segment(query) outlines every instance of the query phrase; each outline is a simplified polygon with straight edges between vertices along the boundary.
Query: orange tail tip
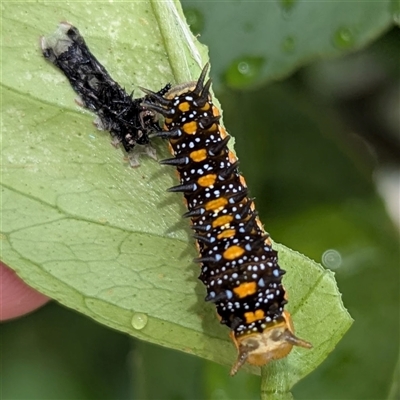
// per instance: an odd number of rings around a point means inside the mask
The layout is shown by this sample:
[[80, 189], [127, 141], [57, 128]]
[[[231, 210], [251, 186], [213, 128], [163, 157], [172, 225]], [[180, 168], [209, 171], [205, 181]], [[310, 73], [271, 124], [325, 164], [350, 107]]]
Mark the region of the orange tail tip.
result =
[[242, 366], [247, 362], [253, 365], [262, 366], [273, 360], [286, 357], [291, 351], [293, 346], [297, 346], [307, 348], [313, 348], [310, 343], [295, 336], [291, 316], [286, 310], [281, 318], [269, 324], [262, 333], [258, 332], [250, 332], [241, 336], [235, 337], [232, 332], [231, 336], [238, 351], [238, 357], [230, 372], [231, 376], [235, 375]]

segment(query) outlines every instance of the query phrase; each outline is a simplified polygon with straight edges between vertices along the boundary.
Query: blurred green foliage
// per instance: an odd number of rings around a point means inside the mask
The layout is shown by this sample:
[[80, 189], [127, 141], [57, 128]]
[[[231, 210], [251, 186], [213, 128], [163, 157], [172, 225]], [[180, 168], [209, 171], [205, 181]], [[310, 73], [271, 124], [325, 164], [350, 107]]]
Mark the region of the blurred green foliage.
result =
[[[240, 74], [248, 68], [231, 69], [238, 58], [235, 54], [225, 63], [219, 52], [239, 49], [238, 43], [248, 49], [252, 46], [269, 49], [265, 33], [258, 33], [258, 40], [234, 37], [238, 34], [237, 14], [227, 14], [227, 3], [207, 3], [207, 12], [202, 11], [202, 3], [188, 3], [189, 10], [197, 19], [203, 42], [209, 46], [215, 82], [219, 82], [217, 96], [223, 105], [225, 125], [234, 137], [242, 171], [254, 196], [262, 220], [274, 239], [334, 269], [345, 305], [355, 320], [354, 325], [327, 360], [314, 372], [298, 384], [293, 391], [295, 399], [399, 399], [398, 375], [395, 370], [399, 357], [399, 250], [398, 233], [388, 217], [383, 203], [377, 194], [373, 172], [396, 162], [395, 157], [387, 158], [378, 141], [370, 141], [368, 147], [354, 132], [354, 126], [363, 127], [360, 121], [371, 116], [354, 111], [354, 119], [346, 119], [341, 108], [350, 86], [345, 77], [351, 75], [362, 77], [360, 87], [371, 87], [371, 82], [382, 85], [382, 81], [367, 73], [369, 64], [392, 85], [399, 83], [398, 46], [398, 28], [393, 28], [370, 47], [336, 61], [315, 62], [282, 82], [263, 84], [278, 74], [258, 73], [255, 79], [244, 82]], [[1, 397], [7, 399], [256, 399], [259, 395], [259, 378], [242, 373], [233, 379], [228, 376], [227, 368], [180, 353], [130, 339], [52, 303], [33, 315], [1, 325]], [[323, 53], [329, 56], [364, 45], [390, 26], [391, 2], [377, 2], [370, 11], [371, 3], [364, 3], [370, 33], [349, 44], [349, 31], [344, 31], [336, 38], [346, 44], [336, 51]], [[311, 27], [314, 20], [302, 17], [303, 25], [294, 25], [299, 32], [318, 35]], [[351, 12], [346, 11], [346, 30], [362, 25]], [[295, 13], [302, 2], [282, 1], [286, 13]], [[257, 90], [233, 91], [232, 87], [246, 88], [248, 83]], [[336, 15], [331, 9], [324, 18], [334, 20]], [[290, 50], [295, 44], [286, 39], [286, 48]], [[353, 63], [356, 57], [364, 59], [364, 63]], [[375, 27], [373, 17], [377, 12], [379, 16]], [[264, 56], [252, 50], [252, 57]], [[254, 11], [246, 1], [249, 15]], [[61, 14], [55, 16], [54, 24], [61, 19]], [[328, 85], [336, 81], [335, 91]], [[223, 85], [224, 80], [230, 83], [230, 89]], [[319, 56], [316, 50], [309, 58]], [[290, 73], [284, 67], [281, 75]], [[363, 135], [361, 127], [355, 131]]]

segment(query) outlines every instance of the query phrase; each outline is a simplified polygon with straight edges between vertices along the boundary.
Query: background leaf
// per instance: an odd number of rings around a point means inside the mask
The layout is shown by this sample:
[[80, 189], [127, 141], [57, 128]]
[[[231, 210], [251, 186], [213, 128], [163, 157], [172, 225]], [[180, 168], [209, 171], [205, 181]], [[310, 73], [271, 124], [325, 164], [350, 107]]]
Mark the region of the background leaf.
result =
[[188, 15], [188, 21], [194, 31], [200, 33], [205, 43], [210, 43], [210, 56], [213, 63], [216, 84], [223, 82], [231, 87], [242, 88], [285, 76], [296, 68], [316, 58], [338, 55], [345, 50], [360, 48], [388, 28], [391, 21], [398, 15], [393, 2], [386, 0], [371, 2], [362, 6], [356, 2], [334, 2], [327, 0], [312, 2], [293, 0], [280, 0], [268, 2], [232, 1], [204, 2], [182, 1]]

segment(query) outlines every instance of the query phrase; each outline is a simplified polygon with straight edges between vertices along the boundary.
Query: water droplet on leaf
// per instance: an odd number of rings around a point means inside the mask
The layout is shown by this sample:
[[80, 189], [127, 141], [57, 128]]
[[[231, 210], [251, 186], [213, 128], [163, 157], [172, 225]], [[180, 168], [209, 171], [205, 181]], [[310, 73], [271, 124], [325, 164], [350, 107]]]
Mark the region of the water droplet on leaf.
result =
[[338, 251], [333, 249], [329, 249], [324, 252], [322, 256], [322, 264], [326, 267], [330, 269], [336, 269], [340, 267], [342, 263], [342, 259], [341, 255]]
[[131, 323], [134, 329], [139, 330], [143, 329], [147, 324], [148, 320], [148, 318], [146, 314], [142, 313], [135, 313], [132, 317]]
[[240, 88], [245, 87], [255, 82], [259, 77], [261, 73], [263, 67], [266, 61], [263, 57], [253, 57], [249, 56], [247, 57], [243, 57], [233, 62], [228, 68], [225, 73], [224, 78], [225, 83], [230, 86], [236, 88]]
[[354, 37], [350, 29], [346, 28], [340, 28], [335, 32], [334, 37], [334, 45], [340, 49], [347, 49], [352, 47], [354, 43]]
[[198, 10], [194, 8], [188, 8], [184, 10], [184, 11], [188, 25], [189, 25], [192, 32], [192, 33], [196, 35], [202, 33], [204, 26], [204, 17], [202, 13]]

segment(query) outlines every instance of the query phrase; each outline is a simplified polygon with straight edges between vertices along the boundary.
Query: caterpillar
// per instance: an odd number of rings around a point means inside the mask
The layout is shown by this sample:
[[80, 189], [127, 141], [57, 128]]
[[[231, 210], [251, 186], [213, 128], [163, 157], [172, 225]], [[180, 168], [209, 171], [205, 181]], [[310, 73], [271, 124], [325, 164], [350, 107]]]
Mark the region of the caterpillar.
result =
[[[144, 98], [133, 99], [132, 94], [128, 94], [117, 82], [113, 80], [105, 68], [90, 51], [84, 39], [77, 28], [63, 21], [59, 26], [56, 32], [49, 38], [42, 37], [40, 43], [43, 56], [62, 71], [79, 97], [77, 103], [95, 113], [97, 117], [94, 123], [98, 129], [109, 131], [113, 139], [113, 145], [122, 144], [125, 150], [129, 155], [129, 161], [132, 167], [139, 166], [139, 155], [142, 150], [156, 160], [156, 151], [150, 144], [148, 133], [161, 130], [153, 112], [141, 106]], [[157, 93], [162, 96], [170, 89], [169, 83]]]
[[239, 353], [230, 373], [234, 375], [244, 363], [261, 366], [272, 360], [286, 357], [294, 346], [312, 348], [311, 344], [295, 336], [291, 315], [283, 308], [287, 302], [284, 288], [281, 281], [285, 271], [279, 267], [277, 252], [272, 249], [272, 242], [259, 220], [253, 199], [249, 197], [245, 180], [238, 170], [238, 160], [228, 148], [229, 135], [219, 122], [221, 113], [213, 104], [210, 92], [211, 80], [205, 81], [208, 69], [208, 63], [204, 68], [197, 82], [174, 88], [165, 95], [141, 88], [147, 96], [142, 104], [145, 108], [162, 115], [165, 120], [164, 129], [149, 136], [168, 139], [171, 153], [174, 157], [160, 161], [161, 164], [176, 166], [181, 183], [167, 190], [171, 192], [183, 192], [188, 210], [183, 216], [190, 218], [200, 258], [193, 260], [201, 265], [200, 280], [206, 285], [207, 295], [205, 300], [214, 303], [221, 322], [231, 329], [230, 335]]

